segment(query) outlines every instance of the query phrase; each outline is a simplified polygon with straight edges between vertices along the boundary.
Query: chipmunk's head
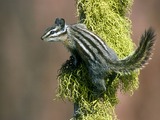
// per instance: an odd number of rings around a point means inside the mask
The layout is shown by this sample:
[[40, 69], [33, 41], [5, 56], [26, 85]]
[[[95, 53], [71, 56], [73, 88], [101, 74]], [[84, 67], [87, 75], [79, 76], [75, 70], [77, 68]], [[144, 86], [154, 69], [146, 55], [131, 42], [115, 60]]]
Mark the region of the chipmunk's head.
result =
[[66, 35], [67, 31], [67, 25], [65, 24], [65, 20], [62, 18], [58, 18], [55, 20], [55, 24], [47, 29], [44, 34], [41, 38], [43, 40], [49, 42], [64, 41], [67, 39], [67, 33]]

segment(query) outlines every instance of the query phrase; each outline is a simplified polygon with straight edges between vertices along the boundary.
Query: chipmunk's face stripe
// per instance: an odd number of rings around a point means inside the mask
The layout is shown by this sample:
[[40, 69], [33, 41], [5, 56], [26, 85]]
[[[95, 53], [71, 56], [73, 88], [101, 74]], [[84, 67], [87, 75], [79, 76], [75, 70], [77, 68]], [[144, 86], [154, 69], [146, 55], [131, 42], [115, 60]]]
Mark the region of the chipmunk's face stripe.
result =
[[64, 28], [60, 28], [60, 26], [58, 26], [52, 27], [47, 29], [45, 33], [42, 37], [43, 40], [48, 41], [59, 41], [60, 39], [56, 37], [60, 37], [62, 34], [66, 34], [67, 30], [67, 26], [66, 24]]
[[67, 27], [66, 24], [65, 27], [62, 29], [58, 27], [54, 30], [50, 30], [49, 33], [50, 31], [50, 37], [55, 37], [60, 35], [64, 33], [66, 33], [67, 28], [66, 30]]
[[57, 31], [58, 29], [58, 27], [54, 26], [47, 28], [45, 32], [42, 37], [45, 38], [49, 37], [51, 33], [51, 31]]

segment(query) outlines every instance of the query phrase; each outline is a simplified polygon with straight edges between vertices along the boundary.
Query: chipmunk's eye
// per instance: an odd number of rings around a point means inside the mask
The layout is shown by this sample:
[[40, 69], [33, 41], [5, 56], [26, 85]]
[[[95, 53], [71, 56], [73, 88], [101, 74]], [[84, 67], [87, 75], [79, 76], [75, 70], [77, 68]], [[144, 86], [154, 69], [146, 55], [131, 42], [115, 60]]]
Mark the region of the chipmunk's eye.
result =
[[50, 31], [50, 34], [54, 34], [56, 32], [54, 31]]

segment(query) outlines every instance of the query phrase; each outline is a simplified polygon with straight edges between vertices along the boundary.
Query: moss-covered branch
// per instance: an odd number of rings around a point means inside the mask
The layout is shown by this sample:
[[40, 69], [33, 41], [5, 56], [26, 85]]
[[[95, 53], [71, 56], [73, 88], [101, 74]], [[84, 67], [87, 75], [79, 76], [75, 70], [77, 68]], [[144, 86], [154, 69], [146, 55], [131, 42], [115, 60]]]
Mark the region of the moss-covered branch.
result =
[[[132, 92], [138, 88], [138, 74], [134, 72], [129, 75], [123, 75], [119, 74], [112, 81], [111, 78], [106, 78], [106, 85], [107, 91], [99, 98], [94, 95], [93, 88], [91, 81], [88, 76], [88, 72], [84, 63], [75, 68], [74, 69], [72, 56], [62, 67], [60, 71], [58, 79], [59, 81], [59, 86], [57, 96], [61, 98], [66, 98], [78, 105], [78, 109], [76, 112], [76, 116], [72, 119], [83, 120], [115, 120], [116, 116], [114, 112], [115, 106], [118, 102], [116, 94], [119, 88], [124, 91], [127, 92], [127, 91]], [[91, 30], [101, 37], [111, 48], [115, 50], [119, 58], [123, 58], [128, 55], [133, 51], [134, 45], [131, 39], [131, 22], [126, 15], [130, 12], [130, 8], [132, 4], [133, 0], [77, 0], [77, 10], [80, 17], [80, 22], [82, 22]]]

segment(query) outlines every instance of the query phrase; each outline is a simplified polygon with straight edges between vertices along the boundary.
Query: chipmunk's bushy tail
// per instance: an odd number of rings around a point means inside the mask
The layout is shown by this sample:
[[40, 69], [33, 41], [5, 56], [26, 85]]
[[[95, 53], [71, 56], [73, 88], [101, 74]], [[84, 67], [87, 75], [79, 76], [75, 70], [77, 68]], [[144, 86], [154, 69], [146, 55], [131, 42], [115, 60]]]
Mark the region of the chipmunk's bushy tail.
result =
[[110, 69], [114, 71], [120, 73], [118, 72], [123, 73], [130, 73], [130, 72], [140, 68], [143, 68], [147, 62], [151, 57], [152, 51], [154, 45], [155, 39], [155, 34], [153, 29], [151, 28], [149, 28], [149, 29], [145, 31], [145, 32], [142, 36], [138, 47], [134, 52], [134, 53], [127, 57], [123, 59], [112, 63], [111, 67]]

